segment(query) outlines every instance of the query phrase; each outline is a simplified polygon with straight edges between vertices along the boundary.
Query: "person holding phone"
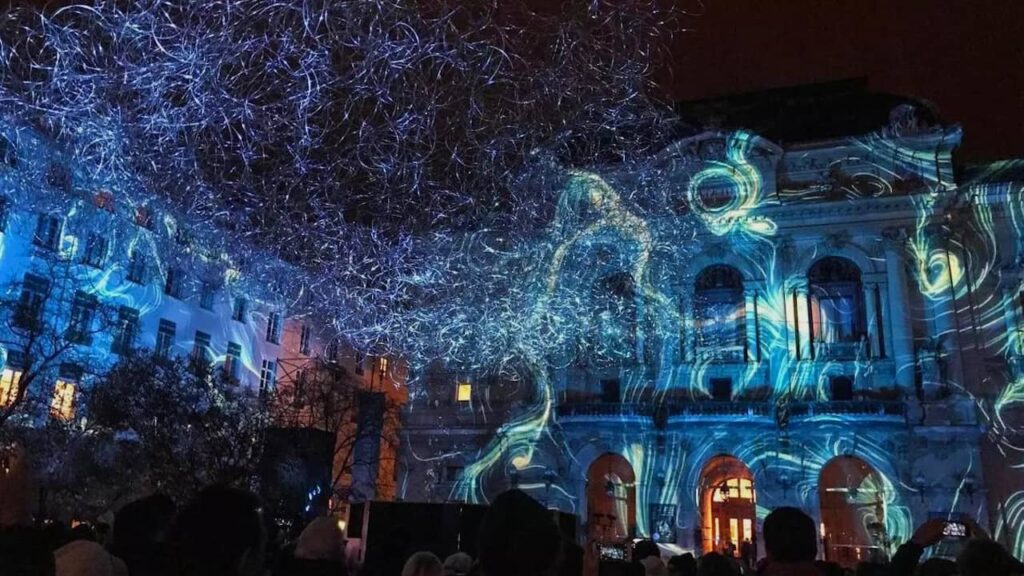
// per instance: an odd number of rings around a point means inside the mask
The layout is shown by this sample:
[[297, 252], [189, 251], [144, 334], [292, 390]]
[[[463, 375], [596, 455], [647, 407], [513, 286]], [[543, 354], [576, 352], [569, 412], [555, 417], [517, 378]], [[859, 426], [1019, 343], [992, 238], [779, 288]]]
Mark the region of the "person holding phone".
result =
[[948, 539], [968, 539], [967, 544], [957, 558], [957, 563], [961, 576], [1010, 576], [1024, 573], [1024, 565], [1017, 561], [999, 544], [989, 539], [988, 534], [974, 521], [967, 519], [960, 521], [949, 521], [941, 519], [930, 519], [918, 527], [910, 541], [899, 547], [890, 564], [890, 576], [914, 576], [920, 559], [925, 549]]

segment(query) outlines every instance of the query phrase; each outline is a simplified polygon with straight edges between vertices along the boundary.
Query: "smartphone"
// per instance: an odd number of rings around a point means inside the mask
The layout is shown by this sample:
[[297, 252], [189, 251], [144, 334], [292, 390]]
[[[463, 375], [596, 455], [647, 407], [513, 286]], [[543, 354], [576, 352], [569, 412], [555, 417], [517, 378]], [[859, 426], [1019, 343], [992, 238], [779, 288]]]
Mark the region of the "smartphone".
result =
[[957, 539], [965, 538], [969, 537], [967, 525], [961, 522], [950, 521], [945, 524], [943, 531], [943, 534], [946, 538]]
[[599, 555], [601, 560], [610, 560], [625, 561], [625, 548], [614, 546], [602, 546], [599, 547]]

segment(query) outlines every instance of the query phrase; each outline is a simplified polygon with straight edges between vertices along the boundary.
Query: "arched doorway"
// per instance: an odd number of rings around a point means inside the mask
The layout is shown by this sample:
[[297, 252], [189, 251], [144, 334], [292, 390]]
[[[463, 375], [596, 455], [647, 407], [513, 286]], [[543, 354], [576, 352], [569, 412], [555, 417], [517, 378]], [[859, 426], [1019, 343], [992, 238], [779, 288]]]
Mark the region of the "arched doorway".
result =
[[719, 455], [709, 461], [702, 472], [700, 485], [701, 525], [701, 541], [698, 546], [705, 552], [727, 552], [739, 557], [745, 542], [749, 542], [752, 551], [756, 556], [756, 499], [752, 473], [744, 463], [730, 455]]
[[855, 566], [859, 561], [884, 558], [887, 553], [888, 541], [885, 526], [885, 498], [883, 480], [871, 466], [859, 458], [850, 456], [841, 456], [830, 460], [820, 473], [819, 486], [822, 523], [820, 529], [824, 553], [827, 560], [837, 562], [844, 566]]
[[588, 539], [593, 543], [604, 545], [616, 545], [626, 543], [635, 532], [636, 514], [635, 483], [635, 475], [632, 467], [622, 455], [609, 453], [598, 457], [589, 467], [587, 477], [587, 505]]

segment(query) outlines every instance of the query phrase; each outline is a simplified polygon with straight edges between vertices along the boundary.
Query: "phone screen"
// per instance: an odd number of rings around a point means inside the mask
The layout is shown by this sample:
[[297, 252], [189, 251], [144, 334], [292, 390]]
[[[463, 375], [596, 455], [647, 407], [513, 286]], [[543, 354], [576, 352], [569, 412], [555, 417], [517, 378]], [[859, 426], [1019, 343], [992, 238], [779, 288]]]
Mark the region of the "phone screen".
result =
[[618, 560], [620, 561], [625, 560], [625, 551], [623, 548], [614, 546], [600, 546], [600, 559], [605, 560]]
[[967, 527], [964, 523], [958, 522], [947, 522], [943, 530], [943, 535], [948, 538], [967, 538]]

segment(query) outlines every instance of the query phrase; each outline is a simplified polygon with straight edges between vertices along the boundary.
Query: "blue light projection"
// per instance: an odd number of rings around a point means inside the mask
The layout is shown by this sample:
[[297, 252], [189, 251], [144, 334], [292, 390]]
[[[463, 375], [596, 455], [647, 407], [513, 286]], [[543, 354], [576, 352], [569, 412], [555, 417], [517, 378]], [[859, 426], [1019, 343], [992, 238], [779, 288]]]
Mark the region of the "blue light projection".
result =
[[[807, 438], [785, 437], [798, 403], [828, 399], [829, 375], [872, 376], [882, 339], [892, 351], [893, 378], [909, 395], [919, 372], [922, 389], [951, 388], [983, 411], [991, 440], [1019, 467], [1023, 450], [1011, 417], [1024, 398], [1019, 279], [996, 283], [1005, 262], [1020, 259], [1024, 191], [1010, 184], [955, 185], [949, 150], [960, 140], [957, 129], [921, 135], [884, 132], [851, 139], [854, 152], [824, 169], [843, 177], [832, 183], [787, 187], [765, 172], [780, 152], [749, 132], [724, 133], [721, 152], [705, 157], [676, 142], [678, 125], [670, 111], [646, 97], [644, 72], [653, 60], [656, 2], [591, 2], [580, 18], [529, 16], [531, 34], [521, 34], [494, 9], [469, 12], [451, 6], [432, 14], [392, 2], [324, 3], [189, 1], [119, 2], [99, 0], [41, 15], [28, 9], [5, 13], [0, 41], [0, 110], [5, 124], [1, 188], [24, 211], [60, 211], [72, 222], [92, 212], [81, 208], [101, 189], [116, 197], [119, 214], [68, 227], [57, 252], [81, 254], [90, 228], [104, 230], [113, 248], [108, 266], [83, 271], [82, 284], [106, 301], [151, 311], [167, 304], [159, 285], [124, 282], [133, 253], [143, 251], [160, 277], [176, 266], [289, 311], [312, 312], [367, 351], [402, 354], [417, 368], [438, 360], [463, 370], [512, 376], [535, 389], [531, 403], [506, 423], [485, 447], [457, 451], [469, 461], [451, 497], [486, 502], [492, 478], [541, 468], [551, 445], [570, 466], [579, 461], [557, 420], [557, 370], [585, 363], [601, 368], [631, 362], [653, 370], [626, 374], [621, 398], [644, 409], [609, 418], [628, 425], [650, 422], [647, 412], [674, 399], [707, 400], [719, 357], [707, 320], [694, 312], [702, 303], [677, 300], [683, 268], [711, 255], [714, 241], [726, 242], [730, 258], [763, 282], [750, 297], [759, 331], [727, 346], [746, 363], [729, 393], [737, 402], [763, 388], [764, 414], [726, 414], [723, 425], [764, 417], [765, 431], [726, 449], [758, 474], [771, 474], [783, 496], [763, 492], [759, 513], [791, 491], [809, 503], [821, 469], [835, 456], [854, 453], [876, 470], [883, 495], [886, 532], [898, 544], [916, 523], [905, 495], [923, 491], [895, 467], [892, 450], [869, 439], [852, 444], [847, 433], [860, 417], [832, 414], [802, 415], [815, 432]], [[901, 238], [878, 238], [878, 246], [907, 258], [911, 278], [876, 298], [816, 291], [806, 268], [826, 256], [855, 257], [823, 244], [802, 252], [780, 233], [779, 206], [821, 200], [884, 201], [909, 194], [913, 224]], [[657, 448], [653, 439], [624, 434], [617, 451], [637, 470], [637, 521], [641, 534], [650, 534], [648, 505], [675, 500], [684, 487], [694, 487], [713, 445]], [[966, 386], [953, 337], [963, 336], [956, 311], [971, 308], [986, 348], [1004, 353], [1013, 372], [992, 403]], [[1019, 491], [1001, 503], [996, 526], [1024, 556], [1024, 498]], [[576, 510], [574, 479], [558, 477], [522, 487], [554, 494], [560, 506]], [[921, 314], [929, 334], [901, 334], [891, 325], [898, 314]], [[883, 310], [858, 327], [846, 308], [859, 297]], [[892, 293], [913, 288], [920, 309], [888, 310]], [[1008, 247], [993, 225], [996, 206], [1013, 222], [1014, 246]], [[258, 339], [251, 325], [225, 323], [222, 341]], [[865, 254], [860, 265], [885, 258], [885, 273], [896, 280], [907, 273], [901, 261]], [[844, 347], [855, 352], [843, 362], [817, 361], [818, 353]], [[27, 253], [3, 235], [0, 250], [7, 270], [13, 254]], [[877, 335], [867, 343], [843, 339], [864, 330]], [[54, 165], [72, 167], [68, 179], [52, 178]], [[522, 56], [551, 45], [539, 63]], [[253, 354], [244, 353], [246, 370], [259, 374]], [[413, 407], [426, 393], [411, 382]], [[32, 223], [12, 220], [25, 239]], [[825, 337], [813, 342], [807, 337], [817, 325]], [[155, 220], [136, 230], [140, 212]]]

